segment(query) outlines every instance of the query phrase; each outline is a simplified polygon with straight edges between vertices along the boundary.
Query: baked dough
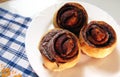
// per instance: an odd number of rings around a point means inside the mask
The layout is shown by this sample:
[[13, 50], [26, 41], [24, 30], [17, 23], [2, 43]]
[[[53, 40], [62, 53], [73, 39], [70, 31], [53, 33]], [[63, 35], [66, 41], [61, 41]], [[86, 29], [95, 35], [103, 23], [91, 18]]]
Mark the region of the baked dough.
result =
[[44, 35], [40, 42], [39, 49], [42, 55], [43, 61], [44, 66], [48, 69], [54, 71], [61, 71], [68, 68], [72, 67], [78, 63], [80, 58], [80, 47], [78, 38], [72, 33], [70, 31], [56, 28], [51, 30], [46, 34]]
[[84, 7], [80, 4], [75, 2], [70, 2], [66, 3], [63, 5], [55, 12], [53, 20], [53, 25], [54, 23], [55, 28], [59, 28], [66, 29], [79, 36], [79, 33], [82, 27], [87, 24], [88, 20], [88, 16], [86, 11]]
[[81, 30], [79, 38], [82, 51], [87, 55], [91, 57], [98, 58], [103, 58], [110, 54], [114, 49], [116, 45], [117, 37], [116, 39], [116, 34], [114, 30], [110, 25], [103, 21], [92, 21], [86, 26], [88, 27], [86, 27]]

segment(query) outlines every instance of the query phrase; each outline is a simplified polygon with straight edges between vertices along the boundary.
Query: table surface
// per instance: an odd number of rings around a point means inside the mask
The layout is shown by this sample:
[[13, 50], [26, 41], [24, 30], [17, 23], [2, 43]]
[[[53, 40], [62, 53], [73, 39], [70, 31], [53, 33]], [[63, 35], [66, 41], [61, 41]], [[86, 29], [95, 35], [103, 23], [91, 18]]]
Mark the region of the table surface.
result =
[[[20, 14], [24, 16], [31, 17], [35, 15], [37, 13], [43, 10], [53, 4], [57, 2], [64, 1], [72, 1], [70, 0], [43, 0], [45, 1], [41, 0], [9, 0], [9, 1], [2, 3], [0, 3], [0, 7], [2, 7], [6, 9], [11, 10], [13, 12]], [[93, 1], [89, 0], [71, 0], [74, 1], [81, 1], [89, 3], [98, 7], [102, 9], [112, 16], [120, 26], [120, 10], [116, 8], [120, 7], [119, 2], [120, 4], [120, 0], [108, 0], [110, 1], [106, 0], [102, 1], [104, 0], [91, 0]]]

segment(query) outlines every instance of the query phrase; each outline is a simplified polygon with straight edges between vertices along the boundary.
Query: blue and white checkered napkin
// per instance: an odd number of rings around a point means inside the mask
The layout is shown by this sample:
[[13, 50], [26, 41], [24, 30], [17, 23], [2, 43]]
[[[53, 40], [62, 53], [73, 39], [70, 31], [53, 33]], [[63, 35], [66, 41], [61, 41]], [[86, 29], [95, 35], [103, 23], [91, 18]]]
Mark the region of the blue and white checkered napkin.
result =
[[28, 61], [28, 59], [25, 53], [25, 34], [28, 27], [28, 25], [27, 27], [28, 23], [32, 20], [30, 18], [21, 16], [17, 14], [14, 14], [8, 11], [1, 8], [0, 9], [0, 77], [1, 77], [6, 74], [6, 76], [9, 71], [11, 73], [7, 76], [4, 77], [37, 77], [37, 76], [31, 67]]

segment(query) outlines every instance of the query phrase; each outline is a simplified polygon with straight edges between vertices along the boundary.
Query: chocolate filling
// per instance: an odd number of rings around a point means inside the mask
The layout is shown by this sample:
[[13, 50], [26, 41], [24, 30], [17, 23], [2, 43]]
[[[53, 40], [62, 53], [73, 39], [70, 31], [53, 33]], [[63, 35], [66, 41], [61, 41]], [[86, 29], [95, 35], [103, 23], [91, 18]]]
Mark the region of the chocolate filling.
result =
[[78, 45], [77, 41], [78, 42], [76, 37], [74, 36], [73, 35], [73, 34], [68, 31], [64, 30], [54, 30], [56, 29], [53, 30], [44, 36], [42, 40], [41, 39], [40, 48], [39, 46], [40, 51], [42, 54], [43, 55], [52, 62], [63, 63], [67, 62], [68, 60], [72, 59], [77, 56], [79, 49], [78, 50]]
[[116, 40], [116, 36], [115, 32], [112, 27], [108, 24], [102, 21], [91, 21], [89, 25], [88, 23], [88, 26], [85, 28], [84, 29], [82, 33], [84, 37], [84, 38], [89, 45], [96, 47], [103, 47], [112, 45]]
[[87, 15], [86, 11], [85, 10], [80, 4], [74, 3], [68, 3], [66, 4], [62, 7], [60, 8], [57, 14], [57, 16], [56, 21], [59, 27], [65, 29], [66, 29], [76, 34], [76, 35], [79, 34], [80, 29], [86, 24], [88, 19], [86, 18], [88, 18]]

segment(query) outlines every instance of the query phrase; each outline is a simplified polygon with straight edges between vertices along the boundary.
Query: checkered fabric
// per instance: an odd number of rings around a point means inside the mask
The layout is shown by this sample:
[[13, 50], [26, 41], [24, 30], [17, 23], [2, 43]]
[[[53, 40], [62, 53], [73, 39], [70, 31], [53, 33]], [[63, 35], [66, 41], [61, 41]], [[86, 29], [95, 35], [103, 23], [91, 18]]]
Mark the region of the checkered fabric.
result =
[[[28, 24], [31, 20], [31, 18], [21, 16], [17, 14], [14, 14], [4, 9], [0, 8], [0, 77], [2, 77], [2, 70], [5, 68], [9, 68], [11, 74], [8, 76], [6, 77], [38, 77], [33, 70], [30, 65], [27, 57], [25, 51], [25, 34], [28, 27]], [[12, 74], [19, 74], [19, 76], [16, 75], [16, 76]]]

